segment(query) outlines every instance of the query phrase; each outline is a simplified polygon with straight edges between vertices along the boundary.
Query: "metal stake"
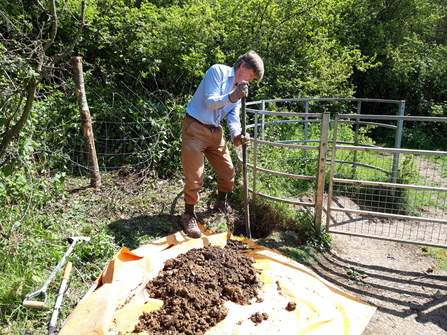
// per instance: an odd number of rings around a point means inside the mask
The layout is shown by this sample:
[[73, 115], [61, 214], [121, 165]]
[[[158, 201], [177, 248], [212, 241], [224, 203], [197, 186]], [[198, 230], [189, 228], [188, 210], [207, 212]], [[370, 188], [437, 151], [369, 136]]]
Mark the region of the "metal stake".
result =
[[[249, 201], [248, 186], [247, 163], [247, 145], [243, 143], [242, 150], [243, 172], [244, 196], [245, 217], [246, 231], [247, 236], [250, 240], [252, 238], [251, 234], [250, 223]], [[246, 97], [243, 97], [242, 100], [242, 122], [241, 120], [242, 133], [245, 137], [246, 131]]]

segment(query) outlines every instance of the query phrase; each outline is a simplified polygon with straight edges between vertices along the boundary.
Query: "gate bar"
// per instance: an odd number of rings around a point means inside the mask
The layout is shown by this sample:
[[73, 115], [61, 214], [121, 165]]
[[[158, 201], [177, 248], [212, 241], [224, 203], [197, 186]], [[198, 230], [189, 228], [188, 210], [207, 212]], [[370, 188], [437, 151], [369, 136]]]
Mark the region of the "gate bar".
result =
[[319, 156], [318, 168], [317, 175], [317, 186], [315, 198], [315, 226], [316, 234], [320, 234], [323, 209], [323, 203], [324, 191], [325, 179], [326, 159], [328, 143], [328, 138], [330, 118], [330, 113], [326, 112], [327, 113], [323, 113], [322, 119], [322, 123], [320, 139]]

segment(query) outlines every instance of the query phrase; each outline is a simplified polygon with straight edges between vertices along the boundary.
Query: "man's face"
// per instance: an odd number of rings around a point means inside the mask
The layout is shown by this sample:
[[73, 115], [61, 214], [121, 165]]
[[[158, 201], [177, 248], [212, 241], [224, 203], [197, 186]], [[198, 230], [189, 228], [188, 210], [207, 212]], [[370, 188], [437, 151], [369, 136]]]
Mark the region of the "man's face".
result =
[[236, 82], [238, 83], [242, 81], [245, 81], [252, 82], [256, 77], [255, 71], [252, 69], [248, 69], [245, 67], [246, 63], [244, 62], [243, 62], [237, 71], [236, 76]]

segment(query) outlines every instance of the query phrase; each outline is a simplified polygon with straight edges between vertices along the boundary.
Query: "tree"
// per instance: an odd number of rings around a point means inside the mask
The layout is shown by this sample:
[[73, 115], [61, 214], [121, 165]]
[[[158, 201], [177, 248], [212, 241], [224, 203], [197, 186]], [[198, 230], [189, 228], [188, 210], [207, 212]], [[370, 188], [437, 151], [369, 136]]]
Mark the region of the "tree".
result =
[[[377, 66], [365, 72], [356, 71], [352, 78], [352, 82], [357, 88], [357, 96], [368, 98], [401, 99], [407, 100], [407, 111], [414, 114], [427, 113], [428, 109], [425, 100], [430, 100], [433, 95], [433, 88], [430, 84], [437, 80], [437, 76], [446, 77], [441, 64], [444, 63], [445, 46], [440, 43], [442, 39], [437, 36], [442, 27], [446, 10], [441, 8], [441, 0], [347, 0], [340, 5], [341, 24], [334, 31], [337, 38], [343, 45], [356, 45], [365, 56], [376, 57]], [[430, 69], [435, 65], [440, 72], [436, 74]], [[442, 93], [439, 101], [444, 101], [445, 97]], [[441, 88], [436, 93], [440, 93], [446, 89]]]
[[20, 133], [27, 123], [34, 103], [38, 88], [51, 73], [59, 62], [71, 53], [79, 38], [84, 27], [85, 0], [81, 1], [80, 14], [78, 26], [70, 42], [62, 45], [61, 40], [57, 40], [59, 24], [59, 15], [58, 11], [63, 12], [67, 7], [57, 8], [55, 0], [46, 1], [47, 7], [39, 2], [29, 3], [25, 0], [19, 4], [8, 1], [0, 6], [0, 58], [1, 62], [0, 69], [0, 92], [0, 111], [4, 117], [0, 119], [1, 140], [0, 145], [0, 159], [4, 156], [9, 145]]

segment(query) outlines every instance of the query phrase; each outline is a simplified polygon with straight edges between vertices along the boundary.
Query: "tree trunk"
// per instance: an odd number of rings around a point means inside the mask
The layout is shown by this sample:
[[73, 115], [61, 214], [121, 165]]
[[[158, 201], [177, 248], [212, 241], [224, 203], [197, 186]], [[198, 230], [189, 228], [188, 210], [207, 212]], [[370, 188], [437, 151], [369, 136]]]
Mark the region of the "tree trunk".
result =
[[73, 57], [72, 60], [73, 69], [76, 94], [80, 111], [82, 132], [84, 142], [88, 157], [88, 165], [90, 170], [91, 182], [91, 186], [97, 188], [101, 186], [101, 177], [100, 175], [93, 134], [91, 117], [85, 93], [83, 72], [82, 65], [82, 57]]
[[4, 156], [5, 153], [8, 146], [16, 135], [18, 135], [25, 126], [30, 114], [35, 99], [36, 81], [34, 77], [31, 77], [26, 87], [26, 102], [21, 116], [17, 123], [3, 135], [3, 138], [0, 144], [0, 158]]

